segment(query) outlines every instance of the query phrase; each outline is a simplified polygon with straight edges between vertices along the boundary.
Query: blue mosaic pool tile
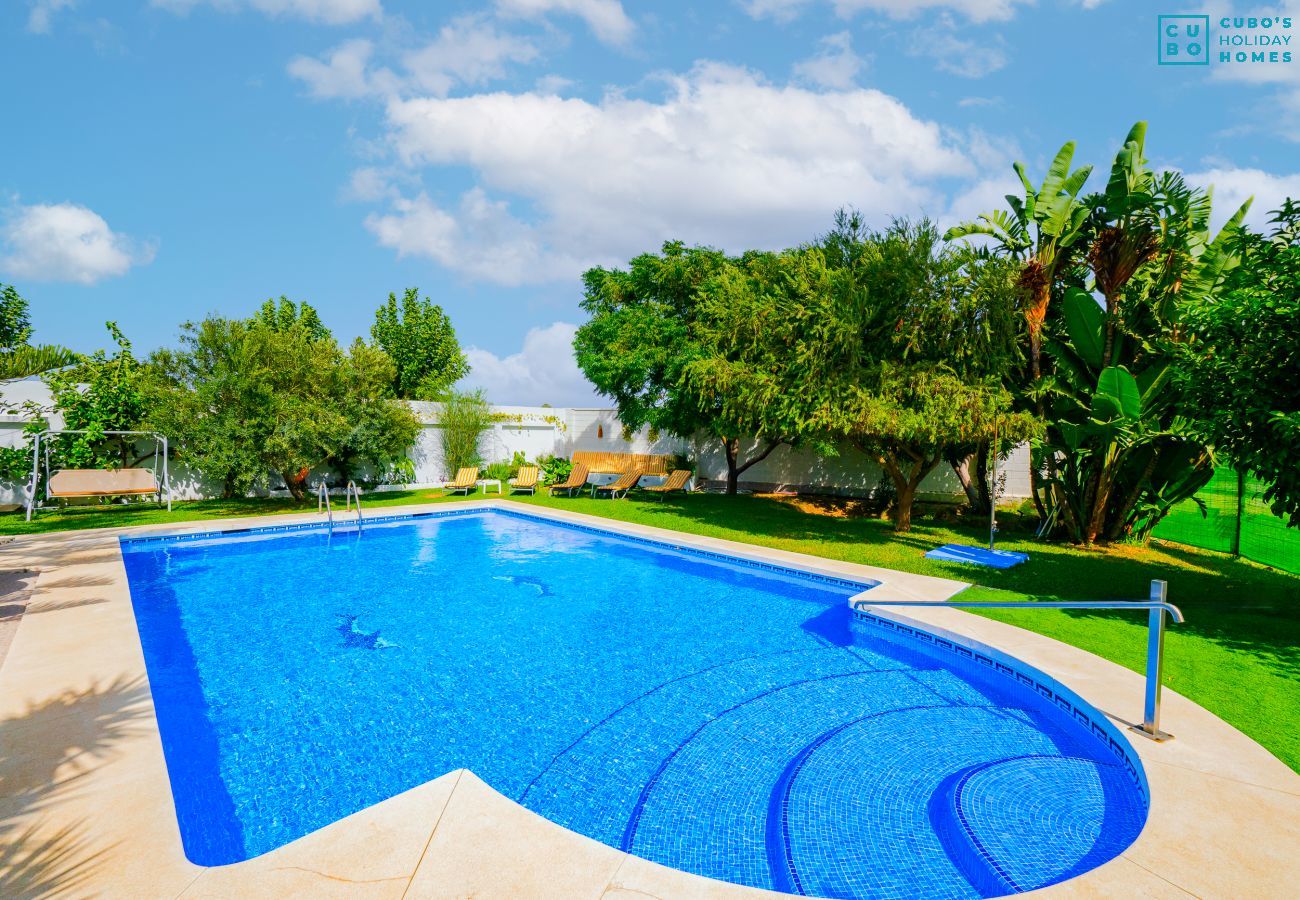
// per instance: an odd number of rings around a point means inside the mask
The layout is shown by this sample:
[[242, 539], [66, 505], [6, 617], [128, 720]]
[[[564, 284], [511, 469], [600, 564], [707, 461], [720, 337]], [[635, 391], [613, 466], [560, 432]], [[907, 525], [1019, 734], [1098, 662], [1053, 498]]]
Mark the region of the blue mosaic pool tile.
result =
[[1134, 839], [1146, 815], [1145, 781], [1122, 736], [1070, 692], [1008, 657], [874, 616], [854, 616], [847, 603], [865, 584], [646, 540], [504, 512], [442, 511], [369, 523], [361, 530], [312, 526], [125, 541], [123, 549], [185, 846], [193, 861], [211, 865], [251, 857], [455, 768], [469, 768], [507, 796], [571, 829], [669, 866], [754, 886], [832, 897], [977, 897], [1049, 884], [1112, 857]]

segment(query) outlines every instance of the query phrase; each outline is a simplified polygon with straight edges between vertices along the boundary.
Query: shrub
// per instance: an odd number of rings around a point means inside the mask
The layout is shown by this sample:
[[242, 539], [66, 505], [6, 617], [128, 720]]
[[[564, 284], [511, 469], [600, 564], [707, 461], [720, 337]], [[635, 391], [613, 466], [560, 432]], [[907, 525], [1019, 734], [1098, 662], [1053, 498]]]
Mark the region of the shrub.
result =
[[461, 468], [471, 466], [481, 466], [483, 462], [481, 450], [483, 435], [492, 426], [493, 418], [490, 405], [481, 391], [453, 391], [447, 394], [438, 423], [442, 426], [442, 453], [444, 468], [450, 478]]
[[541, 482], [545, 484], [562, 483], [569, 477], [573, 467], [572, 462], [568, 459], [561, 457], [546, 455], [538, 458], [537, 463], [541, 470]]

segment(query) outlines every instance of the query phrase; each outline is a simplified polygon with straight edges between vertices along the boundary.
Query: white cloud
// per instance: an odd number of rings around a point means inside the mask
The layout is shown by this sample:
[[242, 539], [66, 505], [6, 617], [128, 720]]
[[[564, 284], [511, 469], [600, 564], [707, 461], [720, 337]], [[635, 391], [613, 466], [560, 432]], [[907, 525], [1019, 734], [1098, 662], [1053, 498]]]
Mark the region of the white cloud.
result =
[[207, 5], [223, 11], [236, 11], [246, 8], [274, 17], [298, 18], [313, 22], [332, 25], [349, 24], [368, 18], [380, 19], [382, 15], [381, 0], [151, 0], [151, 4], [156, 7], [183, 14], [201, 5]]
[[356, 169], [352, 174], [347, 185], [340, 195], [346, 200], [371, 203], [386, 200], [396, 199], [401, 196], [396, 183], [404, 175], [386, 168], [368, 166]]
[[1300, 199], [1300, 173], [1285, 175], [1272, 174], [1256, 168], [1216, 167], [1193, 173], [1187, 173], [1185, 177], [1191, 184], [1201, 186], [1214, 186], [1212, 225], [1217, 229], [1234, 213], [1247, 198], [1253, 196], [1254, 200], [1245, 222], [1257, 230], [1268, 231], [1267, 221], [1271, 212], [1277, 209], [1286, 197]]
[[963, 78], [978, 79], [1004, 68], [1008, 61], [1001, 39], [982, 40], [959, 38], [955, 32], [953, 23], [949, 19], [937, 28], [932, 27], [916, 32], [907, 53], [912, 56], [932, 58], [938, 69]]
[[38, 34], [48, 34], [51, 30], [52, 18], [57, 12], [74, 7], [78, 0], [33, 0], [27, 22], [28, 31]]
[[[933, 10], [954, 12], [973, 22], [1006, 21], [1014, 16], [1016, 6], [1029, 4], [1033, 0], [829, 0], [837, 15], [845, 19], [862, 12], [880, 13], [895, 19], [906, 20], [914, 19]], [[780, 21], [789, 21], [801, 13], [813, 0], [740, 0], [743, 7], [753, 18], [770, 18]]]
[[408, 81], [413, 88], [444, 96], [456, 84], [479, 85], [504, 76], [506, 63], [525, 64], [537, 60], [539, 49], [528, 39], [506, 33], [477, 17], [462, 17], [443, 27], [436, 38], [421, 48], [404, 56], [403, 64], [408, 74]]
[[314, 97], [352, 99], [369, 96], [383, 96], [412, 91], [444, 96], [456, 85], [479, 85], [503, 76], [509, 63], [525, 64], [533, 61], [540, 55], [537, 47], [528, 39], [502, 32], [492, 24], [475, 15], [454, 20], [443, 27], [432, 41], [401, 55], [402, 73], [398, 74], [388, 67], [371, 67], [375, 48], [371, 41], [363, 39], [348, 40], [329, 51], [324, 59], [302, 56], [295, 57], [287, 66], [288, 73], [306, 84]]
[[503, 14], [531, 18], [543, 17], [549, 13], [567, 13], [583, 19], [596, 37], [602, 41], [613, 44], [626, 44], [636, 27], [624, 10], [620, 0], [497, 0], [497, 10]]
[[[707, 63], [685, 75], [668, 78], [668, 94], [660, 103], [611, 93], [598, 102], [531, 93], [392, 100], [387, 104], [391, 146], [405, 166], [468, 166], [482, 187], [465, 195], [457, 212], [449, 212], [422, 195], [395, 204], [387, 215], [373, 215], [367, 224], [383, 243], [407, 254], [419, 253], [474, 276], [509, 284], [577, 276], [584, 264], [626, 257], [671, 237], [732, 248], [788, 246], [826, 227], [834, 210], [847, 204], [883, 215], [943, 205], [942, 194], [927, 183], [933, 179], [970, 176], [974, 166], [937, 124], [917, 118], [897, 99], [876, 90], [817, 91], [767, 83], [750, 71]], [[504, 195], [529, 207], [529, 223], [521, 222], [487, 192]]]
[[381, 245], [396, 250], [399, 257], [421, 256], [475, 279], [511, 286], [557, 280], [577, 274], [595, 259], [573, 255], [565, 249], [551, 246], [540, 229], [513, 216], [505, 202], [491, 199], [480, 187], [463, 193], [454, 211], [443, 209], [422, 192], [413, 198], [395, 197], [386, 214], [372, 213], [365, 221], [365, 227], [375, 235]]
[[1024, 189], [1007, 163], [1000, 167], [1006, 174], [980, 180], [972, 184], [953, 196], [947, 205], [935, 218], [941, 229], [963, 223], [975, 221], [980, 215], [998, 210], [1006, 209], [1008, 205], [1005, 198], [1008, 194], [1019, 197], [1023, 197]]
[[852, 87], [858, 74], [863, 67], [863, 60], [852, 50], [852, 38], [850, 32], [844, 31], [821, 39], [819, 52], [814, 56], [795, 65], [794, 70], [796, 75], [803, 80], [823, 87], [845, 89]]
[[306, 84], [314, 97], [352, 99], [374, 95], [382, 95], [396, 89], [400, 79], [386, 67], [371, 71], [369, 64], [374, 49], [372, 43], [365, 39], [353, 39], [345, 42], [332, 49], [324, 60], [302, 56], [294, 57], [287, 66], [288, 73]]
[[584, 407], [604, 405], [576, 364], [572, 346], [576, 325], [564, 322], [555, 322], [547, 327], [531, 329], [525, 337], [520, 352], [502, 357], [472, 346], [466, 350], [472, 371], [462, 383], [469, 387], [481, 387], [492, 402], [516, 405], [539, 405], [547, 403], [557, 407], [575, 406]]
[[758, 19], [767, 18], [780, 22], [789, 22], [796, 18], [813, 0], [740, 0], [741, 5], [752, 18]]
[[543, 94], [558, 94], [575, 84], [573, 80], [557, 74], [549, 74], [538, 78], [535, 84], [535, 92]]
[[8, 213], [0, 231], [7, 253], [0, 261], [0, 269], [13, 276], [40, 281], [65, 281], [89, 285], [105, 278], [123, 275], [134, 265], [143, 265], [152, 261], [155, 249], [151, 244], [142, 244], [122, 234], [113, 232], [103, 218], [88, 208], [70, 203], [63, 204], [15, 206]]

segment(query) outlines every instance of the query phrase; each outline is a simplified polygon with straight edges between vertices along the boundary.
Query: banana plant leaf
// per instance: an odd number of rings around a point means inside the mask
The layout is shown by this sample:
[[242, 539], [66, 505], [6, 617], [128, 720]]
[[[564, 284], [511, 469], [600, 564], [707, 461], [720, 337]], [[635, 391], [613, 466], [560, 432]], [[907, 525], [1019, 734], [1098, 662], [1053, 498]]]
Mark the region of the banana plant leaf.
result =
[[1067, 333], [1075, 351], [1084, 362], [1093, 369], [1101, 369], [1104, 340], [1104, 312], [1092, 295], [1078, 287], [1071, 287], [1066, 290], [1062, 303]]
[[1100, 424], [1108, 424], [1120, 421], [1136, 421], [1141, 415], [1141, 395], [1136, 380], [1128, 370], [1121, 366], [1112, 366], [1103, 369], [1098, 378], [1097, 388], [1093, 396], [1092, 406], [1093, 418]]

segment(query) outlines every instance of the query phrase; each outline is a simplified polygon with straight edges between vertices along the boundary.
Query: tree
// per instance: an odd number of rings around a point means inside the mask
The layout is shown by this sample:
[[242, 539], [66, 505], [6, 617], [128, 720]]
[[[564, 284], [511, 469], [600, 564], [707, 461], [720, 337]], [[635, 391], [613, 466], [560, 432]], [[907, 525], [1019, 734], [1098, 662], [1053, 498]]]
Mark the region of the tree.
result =
[[339, 401], [343, 409], [349, 411], [349, 427], [342, 440], [329, 449], [325, 461], [344, 481], [353, 480], [363, 465], [369, 464], [383, 477], [410, 480], [414, 475], [414, 465], [406, 451], [414, 444], [421, 426], [408, 405], [393, 398], [392, 388], [396, 375], [396, 366], [383, 350], [356, 339], [343, 361], [339, 390]]
[[17, 291], [12, 285], [0, 284], [0, 381], [24, 378], [72, 365], [81, 359], [80, 355], [62, 347], [51, 345], [33, 345], [29, 343], [32, 332], [28, 302]]
[[283, 304], [273, 308], [273, 316], [259, 314], [247, 320], [212, 318], [183, 326], [180, 349], [159, 351], [152, 356], [151, 419], [154, 428], [174, 438], [181, 458], [205, 476], [221, 482], [224, 497], [241, 496], [279, 474], [295, 499], [304, 498], [308, 472], [315, 466], [332, 461], [348, 472], [363, 460], [382, 467], [402, 458], [418, 432], [418, 422], [407, 405], [390, 398], [394, 365], [380, 350], [359, 344], [346, 354], [311, 315]]
[[[1145, 161], [1146, 123], [1137, 123], [1117, 153], [1105, 189], [1076, 201], [1070, 189], [1070, 256], [1057, 255], [1048, 290], [1051, 303], [1042, 322], [1042, 357], [1019, 388], [1021, 398], [1047, 419], [1043, 439], [1034, 444], [1034, 499], [1050, 528], [1076, 542], [1090, 544], [1127, 538], [1144, 539], [1174, 504], [1194, 494], [1211, 477], [1211, 451], [1182, 412], [1174, 370], [1178, 347], [1189, 339], [1182, 317], [1189, 303], [1211, 301], [1223, 291], [1224, 279], [1238, 261], [1232, 247], [1248, 204], [1237, 211], [1217, 238], [1209, 234], [1210, 201], [1207, 192], [1189, 186], [1178, 173], [1153, 173]], [[1031, 256], [1022, 263], [1036, 287], [1040, 261]], [[1059, 155], [1045, 184], [1057, 184], [1065, 168]], [[1009, 198], [1014, 214], [1000, 213], [1002, 221], [1018, 221], [1019, 199]], [[968, 226], [949, 235], [989, 232]], [[1072, 188], [1077, 180], [1073, 174], [1060, 183]]]
[[400, 308], [395, 294], [390, 293], [387, 302], [377, 310], [371, 332], [373, 340], [389, 355], [397, 367], [393, 386], [396, 396], [407, 399], [434, 400], [442, 398], [453, 384], [469, 373], [470, 369], [466, 356], [462, 351], [449, 318], [439, 306], [419, 297], [418, 288], [408, 288], [403, 296]]
[[1271, 235], [1241, 234], [1237, 249], [1242, 261], [1230, 274], [1221, 297], [1187, 304], [1186, 327], [1192, 339], [1184, 345], [1185, 409], [1199, 433], [1237, 468], [1252, 472], [1270, 485], [1264, 494], [1277, 515], [1287, 517], [1290, 527], [1300, 527], [1300, 393], [1295, 380], [1300, 368], [1300, 204], [1288, 198], [1270, 218], [1273, 228]]
[[310, 340], [324, 340], [332, 336], [321, 320], [316, 310], [306, 302], [296, 303], [282, 295], [278, 300], [268, 299], [252, 317], [252, 322], [276, 332], [303, 331]]
[[[710, 350], [701, 342], [710, 340], [700, 287], [735, 264], [721, 251], [667, 241], [659, 254], [644, 254], [633, 259], [626, 270], [594, 268], [585, 273], [582, 306], [591, 318], [575, 334], [574, 347], [578, 365], [597, 390], [615, 402], [621, 423], [631, 431], [644, 427], [688, 438], [702, 434], [719, 441], [728, 463], [727, 494], [735, 494], [740, 476], [790, 437], [769, 428], [770, 420], [751, 416], [706, 396], [688, 384], [684, 375], [689, 364]], [[757, 436], [757, 446], [747, 455], [742, 452], [741, 438]]]
[[898, 496], [893, 508], [896, 530], [910, 529], [912, 504], [920, 485], [954, 447], [988, 440], [996, 426], [1009, 441], [1033, 432], [1033, 418], [1011, 412], [1011, 396], [992, 379], [977, 378], [943, 361], [944, 343], [955, 339], [929, 328], [943, 310], [959, 309], [970, 286], [955, 254], [939, 252], [937, 231], [928, 223], [897, 223], [883, 233], [872, 233], [844, 218], [823, 244], [777, 254], [746, 254], [734, 269], [721, 273], [701, 291], [708, 297], [704, 345], [712, 351], [689, 364], [688, 379], [694, 387], [737, 419], [751, 418], [831, 453], [837, 444], [848, 443], [876, 460], [889, 476]]
[[114, 322], [105, 325], [118, 349], [111, 357], [102, 348], [75, 366], [47, 374], [45, 380], [51, 391], [55, 407], [62, 415], [65, 429], [87, 432], [61, 436], [53, 445], [61, 463], [73, 468], [110, 468], [135, 466], [145, 457], [137, 456], [137, 437], [131, 436], [105, 435], [107, 431], [140, 430], [148, 411], [145, 389], [145, 365], [134, 357], [130, 342]]

